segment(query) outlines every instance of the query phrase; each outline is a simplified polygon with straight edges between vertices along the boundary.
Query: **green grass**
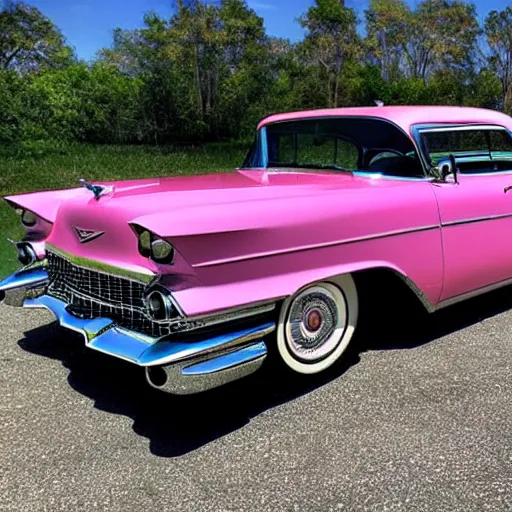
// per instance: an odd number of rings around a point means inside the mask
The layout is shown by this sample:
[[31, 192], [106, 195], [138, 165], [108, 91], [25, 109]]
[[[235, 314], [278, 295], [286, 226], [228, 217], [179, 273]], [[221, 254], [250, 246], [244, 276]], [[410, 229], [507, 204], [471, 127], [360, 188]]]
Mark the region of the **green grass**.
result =
[[[34, 191], [76, 187], [78, 178], [84, 178], [90, 181], [103, 181], [165, 176], [175, 176], [229, 171], [240, 165], [248, 147], [242, 144], [227, 145], [223, 144], [213, 144], [195, 148], [162, 148], [131, 146], [107, 146], [75, 145], [30, 155], [16, 155], [12, 149], [0, 149], [0, 195], [3, 196]], [[6, 238], [18, 240], [24, 235], [18, 217], [3, 201], [0, 205], [0, 223], [2, 230], [0, 237], [0, 275], [4, 276], [14, 271], [19, 265], [16, 259], [16, 251]]]

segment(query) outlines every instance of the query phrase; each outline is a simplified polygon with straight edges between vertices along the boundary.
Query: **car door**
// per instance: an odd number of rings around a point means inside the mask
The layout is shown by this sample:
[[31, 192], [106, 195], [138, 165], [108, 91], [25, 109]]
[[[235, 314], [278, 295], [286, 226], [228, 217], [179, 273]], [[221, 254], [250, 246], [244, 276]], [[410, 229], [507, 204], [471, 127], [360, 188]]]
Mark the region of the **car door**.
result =
[[459, 172], [446, 178], [444, 182], [433, 182], [432, 186], [437, 199], [442, 230], [444, 265], [443, 287], [440, 300], [444, 301], [473, 291], [506, 281], [512, 277], [512, 140], [507, 129], [494, 126], [467, 126], [455, 128], [441, 128], [422, 131], [422, 144], [427, 150], [433, 164], [436, 157], [446, 156], [447, 150], [455, 156], [456, 166]]

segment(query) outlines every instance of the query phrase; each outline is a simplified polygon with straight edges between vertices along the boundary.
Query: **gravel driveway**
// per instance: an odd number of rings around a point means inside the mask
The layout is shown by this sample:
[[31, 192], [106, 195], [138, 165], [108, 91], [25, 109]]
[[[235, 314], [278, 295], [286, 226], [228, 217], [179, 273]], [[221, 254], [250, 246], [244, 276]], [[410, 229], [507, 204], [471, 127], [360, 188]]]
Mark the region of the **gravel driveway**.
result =
[[260, 373], [223, 389], [192, 397], [171, 397], [149, 388], [139, 368], [86, 349], [81, 338], [56, 326], [47, 311], [0, 308], [3, 349], [0, 359], [0, 511], [204, 511], [279, 511], [368, 510], [455, 511], [512, 510], [512, 289], [506, 289], [445, 310], [425, 320], [399, 310], [395, 326], [380, 327], [378, 322], [359, 337], [347, 362], [324, 376], [299, 379], [270, 365]]

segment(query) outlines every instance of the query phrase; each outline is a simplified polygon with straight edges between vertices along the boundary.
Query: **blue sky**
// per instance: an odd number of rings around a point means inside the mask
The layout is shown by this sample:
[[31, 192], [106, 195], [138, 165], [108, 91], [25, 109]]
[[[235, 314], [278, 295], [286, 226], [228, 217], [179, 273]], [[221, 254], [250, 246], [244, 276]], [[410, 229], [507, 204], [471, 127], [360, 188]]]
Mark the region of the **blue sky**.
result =
[[[164, 16], [170, 16], [172, 0], [24, 0], [38, 8], [58, 25], [71, 45], [75, 47], [79, 57], [87, 60], [93, 58], [98, 49], [110, 45], [114, 28], [119, 27], [126, 29], [141, 27], [143, 13], [153, 10]], [[264, 19], [267, 31], [270, 35], [289, 38], [295, 40], [302, 37], [302, 29], [295, 20], [312, 4], [314, 0], [248, 0], [249, 5]], [[480, 20], [483, 20], [489, 11], [495, 9], [500, 10], [512, 4], [512, 0], [475, 0]], [[368, 4], [368, 0], [346, 0], [346, 6], [355, 8], [361, 20]], [[413, 7], [419, 0], [407, 0]]]

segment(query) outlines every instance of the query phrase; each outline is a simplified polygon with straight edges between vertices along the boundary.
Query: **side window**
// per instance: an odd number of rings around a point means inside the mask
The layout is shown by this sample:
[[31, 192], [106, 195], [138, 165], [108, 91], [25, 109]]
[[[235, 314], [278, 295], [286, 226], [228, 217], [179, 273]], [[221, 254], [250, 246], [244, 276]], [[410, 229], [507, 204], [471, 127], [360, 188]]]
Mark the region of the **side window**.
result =
[[493, 131], [489, 132], [491, 152], [493, 158], [497, 157], [502, 156], [510, 158], [512, 155], [512, 139], [510, 135], [507, 131], [504, 130], [500, 131]]
[[453, 129], [426, 129], [421, 132], [422, 145], [432, 165], [436, 166], [441, 159], [445, 159], [452, 155], [456, 158], [457, 166], [461, 173], [473, 174], [478, 173], [503, 171], [512, 169], [512, 139], [510, 134], [507, 130], [499, 128], [493, 129], [488, 127], [471, 129], [454, 127]]

